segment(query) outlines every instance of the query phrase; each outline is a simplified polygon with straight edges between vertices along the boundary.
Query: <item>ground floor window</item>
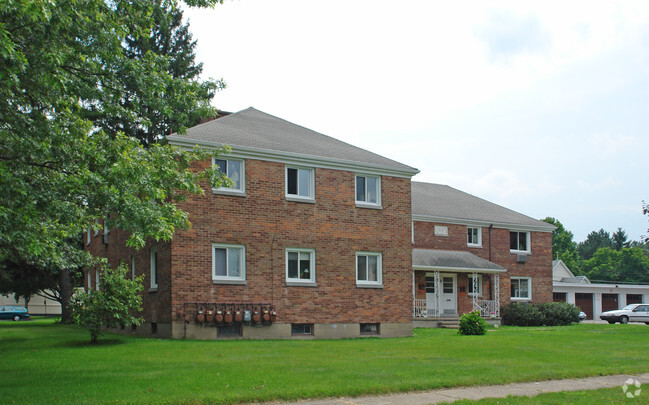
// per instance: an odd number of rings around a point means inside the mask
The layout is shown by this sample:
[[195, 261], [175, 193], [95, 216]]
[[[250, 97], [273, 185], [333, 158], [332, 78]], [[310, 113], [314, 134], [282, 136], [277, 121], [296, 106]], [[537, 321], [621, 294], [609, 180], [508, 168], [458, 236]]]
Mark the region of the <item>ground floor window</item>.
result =
[[380, 333], [380, 324], [376, 323], [361, 323], [360, 326], [360, 334], [363, 335], [379, 335]]
[[566, 295], [566, 293], [554, 292], [553, 295], [553, 301], [556, 302], [567, 302]]
[[313, 335], [313, 324], [291, 324], [291, 334], [294, 335]]
[[531, 300], [531, 278], [527, 277], [511, 277], [511, 296], [512, 300]]
[[482, 296], [482, 275], [476, 275], [476, 291], [474, 291], [474, 280], [473, 275], [468, 275], [468, 288], [467, 288], [469, 296], [477, 295], [478, 296]]
[[226, 325], [224, 326], [218, 326], [217, 329], [217, 337], [241, 337], [242, 335], [242, 325]]

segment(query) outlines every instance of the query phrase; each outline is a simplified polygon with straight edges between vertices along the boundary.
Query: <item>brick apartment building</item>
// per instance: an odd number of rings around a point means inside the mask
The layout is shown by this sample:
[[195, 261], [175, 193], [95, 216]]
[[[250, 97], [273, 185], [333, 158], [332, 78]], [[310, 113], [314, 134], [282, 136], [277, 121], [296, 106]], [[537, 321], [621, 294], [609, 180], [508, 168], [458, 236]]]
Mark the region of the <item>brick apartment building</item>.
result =
[[[138, 252], [125, 247], [126, 234], [115, 230], [105, 234], [87, 234], [87, 248], [95, 255], [108, 257], [110, 263], [128, 262], [134, 276], [144, 274], [143, 323], [134, 333], [175, 338], [337, 338], [370, 335], [386, 337], [411, 336], [414, 319], [434, 319], [478, 308], [485, 314], [498, 316], [499, 304], [517, 300], [552, 301], [551, 250], [552, 226], [445, 186], [410, 182], [418, 170], [251, 108], [250, 108], [188, 129], [186, 136], [169, 136], [170, 143], [185, 147], [230, 145], [232, 152], [211, 162], [200, 162], [199, 167], [215, 164], [234, 182], [232, 187], [212, 190], [201, 197], [193, 196], [180, 206], [190, 214], [191, 229], [178, 232], [170, 243], [151, 243]], [[87, 288], [100, 286], [100, 274], [90, 269], [85, 276]], [[516, 236], [517, 249], [510, 248], [510, 239]]]
[[480, 310], [482, 317], [500, 318], [500, 306], [512, 302], [552, 302], [552, 233], [554, 226], [508, 209], [445, 185], [412, 182], [413, 220], [412, 224], [414, 317], [417, 325], [424, 326], [416, 320], [452, 317], [473, 310]]

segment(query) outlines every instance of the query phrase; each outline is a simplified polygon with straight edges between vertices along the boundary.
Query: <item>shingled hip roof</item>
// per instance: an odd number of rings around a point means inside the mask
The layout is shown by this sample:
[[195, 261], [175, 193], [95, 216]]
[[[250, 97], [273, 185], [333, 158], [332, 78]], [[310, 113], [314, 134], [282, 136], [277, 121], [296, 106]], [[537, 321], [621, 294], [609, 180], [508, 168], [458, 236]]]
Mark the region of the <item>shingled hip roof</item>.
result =
[[363, 167], [383, 173], [410, 177], [418, 173], [417, 169], [347, 143], [249, 107], [242, 111], [189, 128], [184, 136], [172, 135], [168, 137], [170, 143], [189, 147], [197, 145], [210, 147], [231, 146], [233, 154], [246, 155], [253, 157], [281, 160], [284, 158], [302, 160], [306, 163], [313, 162], [320, 162], [325, 166], [329, 164], [342, 167], [349, 164], [351, 168]]
[[445, 185], [438, 184], [417, 182], [412, 181], [411, 185], [412, 193], [412, 205], [413, 219], [453, 223], [470, 223], [485, 226], [493, 225], [497, 227], [518, 230], [531, 230], [543, 232], [551, 232], [556, 228], [552, 225], [488, 201]]

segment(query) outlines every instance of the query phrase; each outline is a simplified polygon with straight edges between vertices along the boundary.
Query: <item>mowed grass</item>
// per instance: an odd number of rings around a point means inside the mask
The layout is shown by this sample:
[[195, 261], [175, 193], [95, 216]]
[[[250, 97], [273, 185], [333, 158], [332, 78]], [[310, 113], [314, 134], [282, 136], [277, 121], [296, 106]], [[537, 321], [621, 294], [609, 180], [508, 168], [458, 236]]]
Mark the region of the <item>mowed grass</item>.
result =
[[149, 339], [106, 333], [100, 339], [100, 345], [90, 345], [88, 332], [77, 327], [54, 324], [52, 320], [0, 322], [0, 403], [229, 403], [253, 401], [288, 400], [311, 397], [350, 396], [473, 385], [480, 385], [624, 373], [649, 372], [649, 325], [575, 325], [566, 327], [530, 328], [503, 327], [489, 330], [486, 336], [459, 336], [454, 330], [434, 329], [416, 329], [413, 337], [391, 339], [303, 340], [281, 341], [194, 341]]

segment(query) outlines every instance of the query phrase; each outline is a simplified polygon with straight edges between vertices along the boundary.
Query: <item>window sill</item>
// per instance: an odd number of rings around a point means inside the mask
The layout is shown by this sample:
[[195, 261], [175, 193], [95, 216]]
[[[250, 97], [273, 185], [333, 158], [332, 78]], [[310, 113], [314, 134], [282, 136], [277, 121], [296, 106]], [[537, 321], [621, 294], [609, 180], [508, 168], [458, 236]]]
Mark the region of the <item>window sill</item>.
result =
[[532, 299], [530, 298], [523, 298], [511, 297], [511, 300], [514, 301], [532, 301]]
[[316, 282], [304, 282], [290, 281], [286, 281], [286, 286], [293, 287], [317, 287], [317, 286]]
[[158, 287], [152, 287], [148, 289], [148, 292], [156, 292], [158, 291]]
[[383, 284], [361, 284], [357, 283], [356, 286], [357, 288], [368, 289], [382, 289], [384, 288]]
[[355, 202], [357, 208], [361, 208], [372, 209], [381, 210], [383, 209], [382, 205], [366, 203], [357, 201]]
[[246, 197], [246, 195], [245, 191], [234, 190], [222, 189], [212, 189], [212, 193], [215, 195], [224, 195], [240, 197]]
[[475, 244], [467, 244], [467, 247], [470, 248], [481, 248], [484, 247], [480, 244], [481, 245]]
[[216, 279], [212, 279], [212, 283], [216, 285], [218, 284], [235, 285], [247, 285], [247, 281], [245, 280], [238, 280], [232, 279], [234, 280]]
[[313, 198], [305, 197], [301, 197], [289, 195], [285, 195], [286, 201], [305, 203], [315, 204], [316, 200]]
[[527, 251], [513, 250], [510, 249], [510, 253], [512, 254], [529, 255], [527, 256], [531, 255], [531, 251]]

